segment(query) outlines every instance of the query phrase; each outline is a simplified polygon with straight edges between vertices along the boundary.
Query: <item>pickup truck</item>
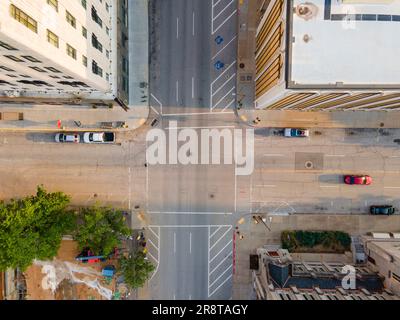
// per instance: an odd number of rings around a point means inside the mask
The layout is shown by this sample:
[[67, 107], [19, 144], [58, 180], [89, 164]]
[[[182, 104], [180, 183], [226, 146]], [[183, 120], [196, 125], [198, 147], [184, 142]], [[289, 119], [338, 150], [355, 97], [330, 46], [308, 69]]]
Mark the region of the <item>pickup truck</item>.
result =
[[284, 136], [287, 137], [308, 137], [309, 135], [309, 130], [305, 129], [285, 128], [287, 129], [284, 129]]
[[84, 143], [114, 143], [115, 141], [115, 134], [112, 132], [85, 132], [83, 136]]

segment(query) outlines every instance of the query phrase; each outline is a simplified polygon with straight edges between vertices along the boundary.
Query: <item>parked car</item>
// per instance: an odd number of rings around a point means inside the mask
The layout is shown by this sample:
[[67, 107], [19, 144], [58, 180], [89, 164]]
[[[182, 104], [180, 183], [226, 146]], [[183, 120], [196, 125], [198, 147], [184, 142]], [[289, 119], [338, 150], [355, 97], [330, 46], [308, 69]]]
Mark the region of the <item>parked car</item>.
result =
[[309, 130], [305, 129], [287, 128], [284, 131], [284, 136], [287, 137], [308, 137], [309, 135]]
[[391, 215], [395, 213], [396, 209], [391, 205], [372, 205], [370, 208], [370, 213], [374, 215]]
[[372, 179], [370, 176], [366, 175], [345, 175], [344, 178], [344, 183], [350, 185], [369, 185], [372, 183]]
[[80, 135], [77, 133], [70, 133], [66, 134], [62, 133], [59, 133], [55, 135], [55, 140], [56, 142], [65, 143], [65, 142], [70, 143], [79, 143], [80, 141]]
[[115, 134], [112, 132], [88, 132], [84, 133], [83, 139], [85, 143], [114, 143], [115, 141]]

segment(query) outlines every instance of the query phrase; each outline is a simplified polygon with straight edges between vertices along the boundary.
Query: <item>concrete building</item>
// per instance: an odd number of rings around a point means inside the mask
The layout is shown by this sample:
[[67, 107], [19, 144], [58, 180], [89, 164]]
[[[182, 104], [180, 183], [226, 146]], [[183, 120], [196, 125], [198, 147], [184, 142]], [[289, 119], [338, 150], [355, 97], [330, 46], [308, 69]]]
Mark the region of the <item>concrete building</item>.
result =
[[262, 15], [257, 29], [256, 38], [256, 109], [279, 110], [325, 111], [336, 110], [383, 110], [387, 111], [400, 109], [400, 65], [397, 61], [400, 54], [400, 46], [397, 40], [400, 29], [400, 0], [288, 0], [265, 0], [258, 13]]
[[388, 236], [384, 236], [379, 234], [374, 234], [371, 236], [363, 236], [362, 238], [367, 256], [369, 267], [377, 271], [384, 279], [385, 286], [398, 295], [400, 295], [400, 233], [389, 234], [387, 233]]
[[[255, 294], [257, 300], [395, 300], [399, 298], [390, 291], [385, 289], [382, 281], [382, 277], [375, 271], [367, 267], [367, 265], [354, 265], [346, 261], [347, 257], [343, 257], [340, 261], [320, 261], [300, 259], [294, 259], [287, 250], [281, 249], [276, 246], [265, 246], [267, 247], [257, 249], [258, 261], [259, 261], [257, 270], [252, 270], [253, 283], [253, 287]], [[355, 288], [348, 289], [343, 287], [342, 280], [347, 273], [343, 270], [350, 267], [354, 268], [355, 272]], [[309, 257], [311, 254], [305, 254], [304, 257]]]
[[123, 13], [122, 8], [128, 1], [110, 0], [5, 0], [0, 2], [0, 96], [19, 97], [43, 97], [64, 98], [73, 97], [77, 99], [97, 99], [112, 102], [115, 98], [127, 101], [127, 95], [119, 80], [118, 72], [122, 67], [122, 59], [118, 41], [122, 38], [117, 36], [120, 32], [121, 24], [118, 15]]

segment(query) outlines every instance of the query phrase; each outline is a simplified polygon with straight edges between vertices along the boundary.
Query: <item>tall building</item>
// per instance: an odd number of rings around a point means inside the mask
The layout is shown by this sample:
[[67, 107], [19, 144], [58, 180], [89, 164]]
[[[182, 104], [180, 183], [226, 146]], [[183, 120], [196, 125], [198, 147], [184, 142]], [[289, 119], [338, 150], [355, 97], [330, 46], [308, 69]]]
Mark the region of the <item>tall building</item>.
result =
[[266, 0], [260, 10], [262, 17], [259, 22], [256, 35], [256, 108], [271, 110], [292, 110], [315, 111], [346, 110], [400, 110], [400, 64], [398, 60], [400, 53], [400, 45], [397, 38], [400, 31], [400, 0], [270, 0]]
[[118, 71], [122, 59], [118, 54], [118, 35], [120, 27], [118, 20], [119, 6], [120, 0], [1, 0], [0, 8], [0, 96], [25, 97], [74, 97], [80, 99], [120, 100], [127, 96], [120, 89], [118, 79]]

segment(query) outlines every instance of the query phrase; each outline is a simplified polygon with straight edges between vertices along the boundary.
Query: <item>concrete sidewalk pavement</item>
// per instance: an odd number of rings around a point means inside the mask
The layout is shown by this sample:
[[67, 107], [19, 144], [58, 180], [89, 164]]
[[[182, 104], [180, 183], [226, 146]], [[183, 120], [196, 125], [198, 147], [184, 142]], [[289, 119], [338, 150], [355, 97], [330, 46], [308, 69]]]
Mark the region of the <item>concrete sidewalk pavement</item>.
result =
[[[113, 127], [111, 130], [128, 131], [136, 129], [145, 123], [148, 117], [149, 109], [147, 106], [138, 106], [127, 111], [117, 107], [109, 108], [99, 107], [95, 109], [88, 106], [68, 106], [40, 105], [36, 106], [26, 105], [9, 105], [3, 104], [0, 109], [0, 114], [15, 113], [23, 113], [23, 120], [17, 120], [13, 121], [5, 120], [0, 120], [0, 131], [41, 131], [45, 132], [66, 131], [74, 131], [78, 132], [85, 131], [104, 131], [104, 126], [103, 122], [112, 123]], [[58, 126], [59, 119], [61, 123], [60, 129]], [[123, 127], [120, 125], [124, 123]]]

